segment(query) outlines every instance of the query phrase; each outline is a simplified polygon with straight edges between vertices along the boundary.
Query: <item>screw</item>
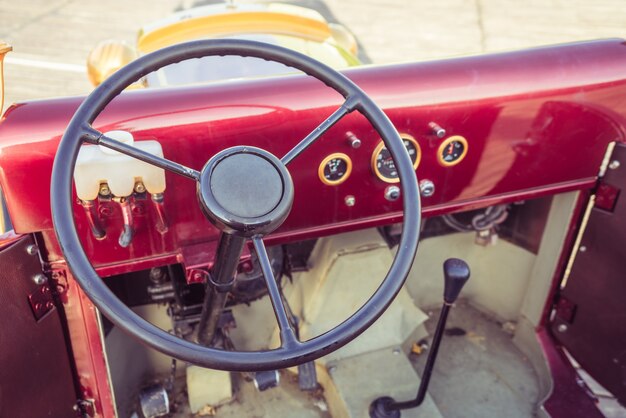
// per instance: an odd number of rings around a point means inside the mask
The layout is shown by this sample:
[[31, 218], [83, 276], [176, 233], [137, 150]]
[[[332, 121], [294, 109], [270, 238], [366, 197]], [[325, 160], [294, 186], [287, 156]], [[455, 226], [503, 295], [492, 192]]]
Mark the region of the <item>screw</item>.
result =
[[353, 195], [349, 195], [345, 197], [345, 202], [346, 206], [351, 207], [352, 207], [355, 205], [356, 201], [354, 196]]
[[39, 274], [34, 275], [32, 279], [35, 284], [38, 285], [42, 285], [47, 282], [48, 279], [47, 278], [44, 274], [39, 273]]
[[100, 194], [104, 196], [109, 196], [111, 193], [110, 188], [109, 190], [108, 184], [104, 183], [102, 183], [101, 185], [100, 183], [99, 194]]
[[108, 206], [103, 206], [105, 205], [101, 206], [100, 205], [99, 211], [102, 216], [107, 217], [112, 215], [112, 209]]
[[329, 375], [330, 374], [332, 375], [336, 370], [336, 366], [331, 366], [329, 367], [328, 368]]
[[616, 160], [614, 160], [609, 163], [608, 168], [614, 170], [619, 168], [621, 164], [620, 165], [620, 161]]
[[38, 252], [38, 248], [36, 245], [32, 244], [26, 247], [26, 252], [30, 255], [36, 255]]
[[580, 246], [579, 249], [580, 252], [586, 252], [587, 249], [586, 246]]
[[560, 324], [559, 326], [558, 324], [557, 330], [562, 333], [567, 331], [568, 330], [568, 326], [564, 324]]
[[132, 210], [133, 214], [138, 215], [143, 215], [144, 213], [144, 207], [142, 203], [140, 202], [134, 202], [136, 203], [132, 206]]
[[134, 191], [137, 193], [143, 193], [147, 190], [142, 182], [138, 182], [135, 184]]
[[402, 351], [398, 348], [394, 348], [392, 351], [393, 354], [395, 355], [399, 355], [401, 352]]

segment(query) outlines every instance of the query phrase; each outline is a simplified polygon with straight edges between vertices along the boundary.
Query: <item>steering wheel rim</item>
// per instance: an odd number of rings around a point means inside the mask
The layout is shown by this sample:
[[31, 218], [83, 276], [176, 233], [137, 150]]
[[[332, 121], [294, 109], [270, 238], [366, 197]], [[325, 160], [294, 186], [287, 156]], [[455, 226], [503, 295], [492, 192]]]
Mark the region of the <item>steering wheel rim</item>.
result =
[[[73, 116], [60, 142], [53, 166], [51, 192], [51, 203], [53, 223], [57, 238], [68, 265], [80, 287], [99, 310], [116, 325], [145, 344], [167, 355], [207, 368], [235, 371], [259, 371], [291, 367], [320, 357], [340, 348], [358, 336], [377, 320], [392, 302], [406, 280], [417, 249], [421, 221], [419, 192], [415, 171], [399, 135], [386, 115], [364, 92], [345, 76], [307, 56], [282, 47], [251, 41], [225, 39], [221, 40], [200, 40], [168, 47], [143, 56], [121, 69], [100, 85], [85, 99]], [[259, 58], [278, 62], [299, 70], [321, 81], [341, 94], [346, 100], [344, 105], [348, 111], [357, 110], [365, 116], [381, 137], [396, 164], [401, 182], [404, 217], [401, 240], [392, 264], [383, 282], [362, 307], [336, 327], [310, 340], [282, 346], [276, 349], [257, 351], [225, 351], [199, 345], [172, 335], [141, 318], [125, 305], [108, 289], [87, 258], [77, 233], [72, 210], [72, 181], [74, 168], [80, 147], [83, 142], [98, 143], [102, 135], [90, 125], [110, 102], [128, 86], [145, 75], [167, 65], [190, 59], [216, 55], [220, 56], [231, 55]], [[189, 177], [193, 174], [171, 170]], [[305, 149], [288, 158], [287, 163]]]

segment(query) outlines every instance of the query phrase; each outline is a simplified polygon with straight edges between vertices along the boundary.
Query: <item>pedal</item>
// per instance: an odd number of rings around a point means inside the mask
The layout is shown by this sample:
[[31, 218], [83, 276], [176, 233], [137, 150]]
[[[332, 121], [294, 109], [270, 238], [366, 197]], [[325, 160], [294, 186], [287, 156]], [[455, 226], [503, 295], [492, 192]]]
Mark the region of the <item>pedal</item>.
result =
[[169, 414], [170, 410], [170, 404], [167, 392], [163, 386], [159, 385], [154, 385], [141, 390], [139, 397], [142, 416], [146, 418], [152, 418], [163, 417]]
[[316, 369], [314, 361], [309, 361], [309, 362], [298, 365], [298, 379], [299, 387], [301, 391], [313, 391], [317, 389], [319, 385], [317, 379]]
[[259, 392], [261, 392], [271, 388], [277, 387], [280, 382], [280, 373], [276, 370], [272, 370], [270, 371], [266, 371], [258, 372], [254, 373], [253, 381], [256, 388]]

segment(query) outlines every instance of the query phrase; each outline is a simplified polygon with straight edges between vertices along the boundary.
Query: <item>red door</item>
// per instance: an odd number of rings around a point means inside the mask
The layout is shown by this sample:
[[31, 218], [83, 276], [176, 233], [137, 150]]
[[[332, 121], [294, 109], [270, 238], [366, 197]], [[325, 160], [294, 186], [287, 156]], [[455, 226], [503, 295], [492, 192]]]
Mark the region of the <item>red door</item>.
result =
[[77, 394], [70, 360], [70, 356], [60, 313], [54, 306], [46, 282], [41, 275], [41, 267], [38, 255], [32, 246], [31, 236], [27, 236], [0, 251], [0, 417], [24, 418], [29, 417], [68, 418], [78, 416], [74, 408], [77, 402]]
[[622, 404], [626, 406], [626, 145], [618, 144], [614, 150], [605, 176], [597, 191], [595, 203], [575, 255], [571, 271], [559, 296], [551, 326], [552, 333], [563, 345], [577, 362], [598, 382], [615, 395]]

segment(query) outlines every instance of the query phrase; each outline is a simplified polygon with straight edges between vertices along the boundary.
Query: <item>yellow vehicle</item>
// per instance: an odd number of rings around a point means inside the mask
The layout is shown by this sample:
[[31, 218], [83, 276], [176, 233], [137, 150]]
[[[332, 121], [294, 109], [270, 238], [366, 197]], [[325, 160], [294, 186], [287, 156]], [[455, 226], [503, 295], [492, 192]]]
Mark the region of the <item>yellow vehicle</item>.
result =
[[[358, 58], [358, 45], [353, 35], [343, 25], [327, 22], [321, 14], [314, 10], [289, 4], [271, 3], [245, 4], [225, 3], [194, 8], [176, 13], [169, 17], [147, 25], [139, 31], [135, 45], [117, 41], [104, 41], [92, 50], [87, 61], [89, 78], [93, 85], [98, 85], [111, 74], [137, 57], [164, 47], [191, 40], [218, 38], [254, 40], [284, 47], [303, 53], [336, 69], [341, 69], [361, 64]], [[294, 70], [279, 64], [250, 58], [230, 57], [223, 59], [210, 57], [197, 60], [188, 61], [161, 69], [142, 80], [143, 86], [160, 86], [238, 78], [245, 78], [280, 74]]]

